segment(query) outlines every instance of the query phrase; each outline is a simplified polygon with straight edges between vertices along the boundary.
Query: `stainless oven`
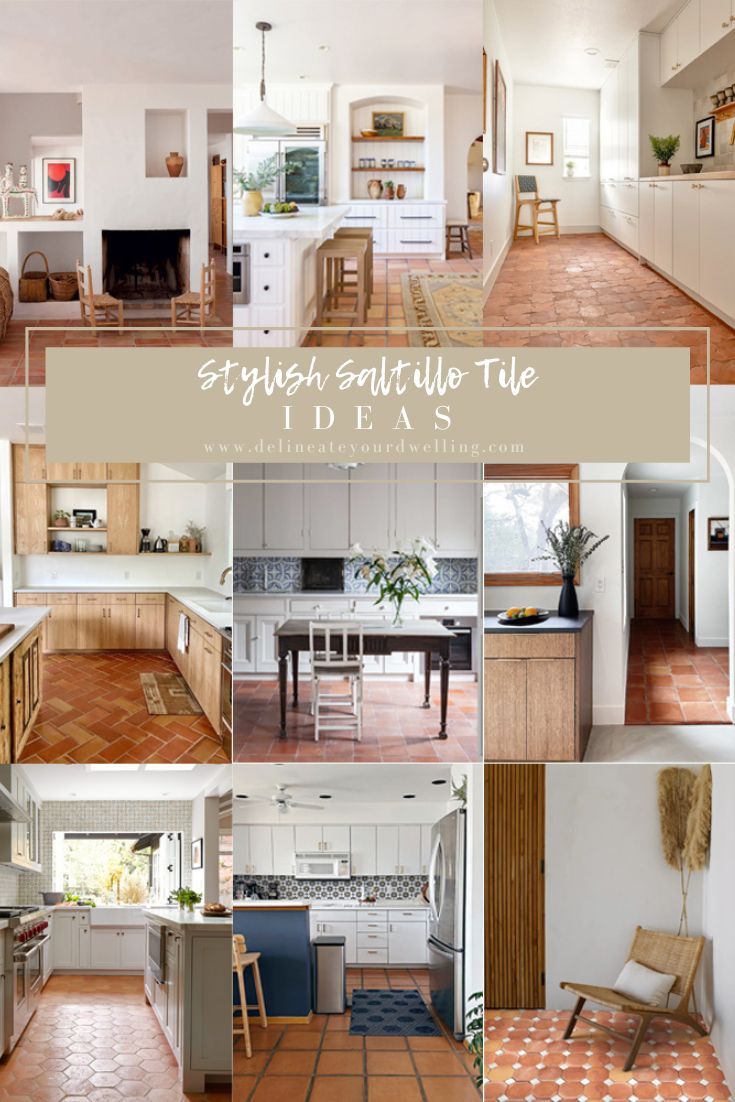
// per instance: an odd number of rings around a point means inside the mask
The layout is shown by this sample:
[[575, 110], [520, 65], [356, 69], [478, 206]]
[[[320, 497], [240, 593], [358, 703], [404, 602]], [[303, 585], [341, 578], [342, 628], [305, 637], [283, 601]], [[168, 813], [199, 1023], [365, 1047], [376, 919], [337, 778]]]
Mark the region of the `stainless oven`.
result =
[[233, 303], [237, 305], [248, 305], [250, 301], [250, 244], [236, 241], [233, 245], [232, 273]]
[[148, 968], [151, 974], [160, 985], [164, 982], [166, 949], [165, 944], [165, 931], [163, 926], [150, 922], [147, 926], [147, 954]]
[[43, 986], [44, 960], [49, 935], [46, 931], [47, 924], [43, 923], [44, 930], [27, 940], [18, 939], [17, 934], [13, 950], [13, 993], [12, 1024], [9, 1048], [14, 1048], [37, 1007]]

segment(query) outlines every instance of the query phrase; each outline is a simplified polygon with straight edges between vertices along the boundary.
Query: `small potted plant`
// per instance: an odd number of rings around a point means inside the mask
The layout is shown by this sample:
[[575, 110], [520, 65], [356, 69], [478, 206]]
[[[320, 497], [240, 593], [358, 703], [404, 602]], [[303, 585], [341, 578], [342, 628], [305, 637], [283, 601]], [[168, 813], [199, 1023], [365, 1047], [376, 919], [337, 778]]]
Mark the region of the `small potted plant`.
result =
[[199, 525], [192, 521], [189, 521], [185, 530], [185, 534], [179, 542], [180, 551], [185, 544], [185, 549], [190, 553], [200, 553], [203, 549], [203, 537], [206, 527]]
[[564, 618], [576, 619], [579, 613], [579, 609], [575, 587], [575, 577], [580, 567], [610, 536], [598, 538], [595, 533], [582, 525], [571, 525], [561, 519], [552, 529], [543, 524], [546, 535], [548, 549], [533, 561], [549, 561], [554, 563], [562, 577], [562, 587], [557, 615]]
[[300, 163], [291, 160], [286, 164], [279, 164], [278, 154], [274, 154], [259, 163], [253, 171], [247, 172], [237, 171], [233, 174], [240, 188], [243, 205], [243, 214], [248, 217], [259, 215], [263, 205], [263, 190], [272, 187], [280, 175], [292, 172], [300, 168]]
[[202, 898], [201, 894], [190, 888], [182, 887], [171, 893], [170, 900], [178, 903], [181, 909], [193, 912], [195, 906], [201, 902]]
[[671, 169], [671, 160], [680, 148], [680, 137], [672, 135], [664, 137], [657, 137], [649, 134], [649, 139], [654, 157], [658, 163], [658, 173], [661, 177], [670, 175]]
[[391, 180], [387, 180], [384, 185], [384, 198], [388, 200], [393, 200], [395, 197], [395, 183]]
[[574, 161], [570, 160], [565, 163], [566, 173], [567, 177], [570, 178], [574, 177], [575, 165]]
[[65, 528], [69, 527], [70, 517], [70, 513], [62, 509], [56, 509], [53, 515], [54, 526], [60, 528]]

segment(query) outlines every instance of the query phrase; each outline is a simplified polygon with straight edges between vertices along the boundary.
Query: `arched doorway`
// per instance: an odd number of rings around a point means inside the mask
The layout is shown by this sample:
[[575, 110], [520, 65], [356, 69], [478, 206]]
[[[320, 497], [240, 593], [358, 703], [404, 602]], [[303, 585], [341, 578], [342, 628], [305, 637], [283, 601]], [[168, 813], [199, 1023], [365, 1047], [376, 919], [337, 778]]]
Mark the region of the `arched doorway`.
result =
[[473, 255], [477, 257], [482, 257], [483, 235], [482, 226], [483, 164], [483, 142], [481, 134], [470, 143], [467, 153], [467, 210]]

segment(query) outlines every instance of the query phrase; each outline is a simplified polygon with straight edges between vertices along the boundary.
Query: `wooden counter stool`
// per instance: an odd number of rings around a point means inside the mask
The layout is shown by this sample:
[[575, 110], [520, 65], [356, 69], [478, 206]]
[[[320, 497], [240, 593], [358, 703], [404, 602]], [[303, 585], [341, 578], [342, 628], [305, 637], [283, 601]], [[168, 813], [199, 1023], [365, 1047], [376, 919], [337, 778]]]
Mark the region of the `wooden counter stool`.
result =
[[[251, 1058], [253, 1054], [250, 1034], [249, 1009], [255, 1009], [255, 1006], [248, 1006], [246, 998], [245, 977], [245, 969], [251, 966], [253, 970], [253, 978], [257, 1000], [258, 1017], [261, 1027], [266, 1029], [268, 1024], [259, 967], [260, 952], [247, 952], [244, 935], [233, 935], [233, 972], [236, 973], [240, 998], [240, 1006], [233, 1007], [233, 1036], [243, 1035], [244, 1039], [246, 1057]], [[241, 1027], [237, 1026], [237, 1014], [241, 1015]]]
[[459, 253], [463, 255], [466, 252], [471, 260], [473, 256], [469, 236], [469, 228], [468, 223], [457, 220], [448, 220], [446, 224], [446, 259], [450, 259], [450, 254], [454, 251], [452, 245], [459, 243]]
[[[368, 244], [366, 240], [352, 237], [335, 238], [322, 243], [317, 250], [317, 313], [314, 325], [319, 327], [330, 321], [339, 322], [343, 319], [350, 319], [354, 326], [366, 325], [367, 315]], [[345, 261], [354, 261], [356, 266], [356, 281], [347, 286], [341, 284]], [[354, 308], [340, 304], [343, 297], [353, 301]], [[315, 336], [318, 346], [322, 341], [322, 334], [319, 330]], [[360, 342], [364, 343], [364, 334], [360, 333]]]
[[[343, 227], [338, 228], [334, 236], [338, 239], [345, 238], [355, 238], [364, 240], [368, 243], [367, 262], [367, 303], [368, 309], [371, 304], [374, 284], [373, 279], [373, 251], [374, 247], [373, 230], [369, 227]], [[344, 276], [350, 276], [351, 271], [342, 271], [343, 287], [349, 285]]]

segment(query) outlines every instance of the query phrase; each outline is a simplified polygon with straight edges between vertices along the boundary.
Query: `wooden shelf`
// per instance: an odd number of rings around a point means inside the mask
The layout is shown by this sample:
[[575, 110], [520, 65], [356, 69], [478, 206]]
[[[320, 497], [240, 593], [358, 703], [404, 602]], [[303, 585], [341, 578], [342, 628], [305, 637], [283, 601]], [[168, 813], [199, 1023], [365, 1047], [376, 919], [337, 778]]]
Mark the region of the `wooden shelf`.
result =
[[89, 534], [100, 533], [105, 533], [109, 530], [105, 528], [82, 528], [67, 526], [66, 527], [60, 526], [49, 526], [47, 530], [50, 531], [59, 531]]
[[424, 136], [373, 136], [369, 137], [359, 136], [352, 136], [352, 142], [422, 142], [425, 140]]
[[735, 117], [735, 102], [731, 102], [712, 109], [712, 113], [717, 121], [722, 121], [730, 118]]
[[392, 173], [397, 174], [408, 172], [415, 172], [422, 173], [426, 171], [425, 167], [381, 166], [374, 166], [372, 167], [353, 167], [351, 172], [380, 172], [384, 174]]
[[55, 555], [69, 555], [73, 554], [86, 555], [105, 555], [109, 553], [105, 551], [99, 552], [93, 552], [87, 551], [83, 552], [79, 551], [57, 551], [49, 550], [46, 554]]

